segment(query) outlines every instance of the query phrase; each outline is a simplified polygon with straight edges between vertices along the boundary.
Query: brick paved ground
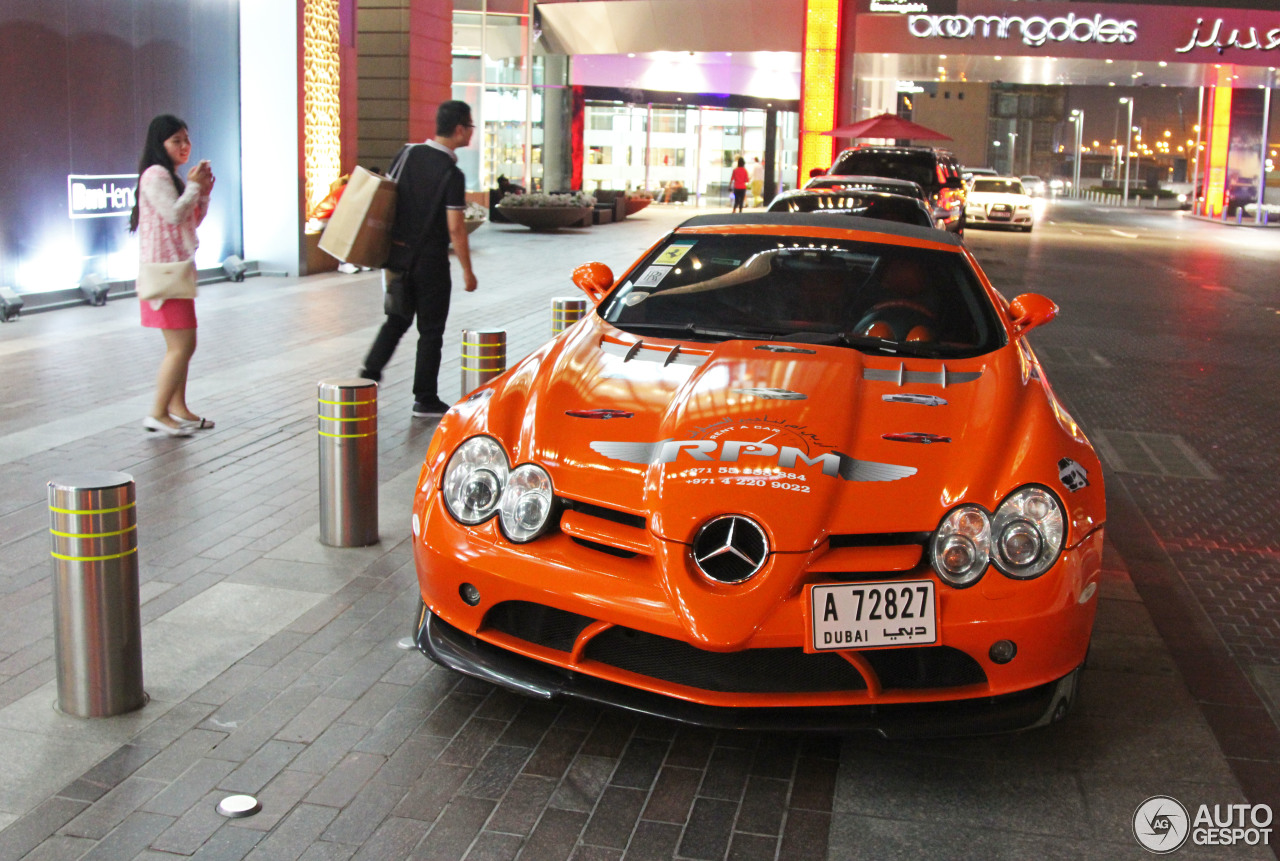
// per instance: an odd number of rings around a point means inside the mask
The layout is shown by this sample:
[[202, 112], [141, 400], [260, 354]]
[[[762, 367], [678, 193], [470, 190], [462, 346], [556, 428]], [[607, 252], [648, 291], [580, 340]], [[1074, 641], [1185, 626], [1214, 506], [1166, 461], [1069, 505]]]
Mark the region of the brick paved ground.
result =
[[[416, 601], [405, 511], [433, 423], [408, 418], [411, 340], [403, 346], [380, 388], [381, 544], [361, 549], [327, 549], [316, 543], [315, 381], [354, 372], [380, 318], [376, 278], [332, 275], [301, 280], [266, 279], [207, 287], [201, 299], [201, 346], [193, 366], [192, 406], [218, 420], [218, 428], [189, 440], [150, 439], [140, 431], [160, 351], [158, 335], [138, 329], [132, 301], [32, 316], [0, 329], [4, 377], [0, 416], [0, 739], [7, 771], [0, 785], [0, 859], [173, 858], [772, 859], [967, 857], [1141, 857], [1128, 829], [1135, 803], [1157, 792], [1212, 803], [1242, 802], [1236, 758], [1224, 754], [1213, 722], [1134, 586], [1151, 566], [1136, 553], [1137, 568], [1110, 543], [1088, 687], [1079, 711], [1061, 728], [1012, 738], [910, 744], [701, 731], [596, 708], [529, 701], [448, 672], [399, 647]], [[54, 712], [45, 480], [70, 470], [128, 470], [138, 482], [145, 662], [150, 705], [130, 716], [83, 722]], [[456, 295], [447, 345], [462, 327], [504, 325], [517, 357], [550, 335], [550, 297], [574, 294], [566, 273], [589, 258], [621, 267], [680, 216], [653, 206], [639, 220], [549, 236], [489, 224], [474, 239], [481, 292]], [[1060, 362], [1050, 373], [1091, 427], [1143, 427], [1093, 371]], [[993, 236], [971, 240], [998, 280], [1014, 283], [1045, 264], [1023, 237]], [[1165, 535], [1156, 501], [1174, 511], [1178, 492], [1200, 507], [1206, 494], [1175, 482], [1147, 499], [1145, 478], [1118, 479], [1139, 525]], [[1092, 345], [1114, 365], [1131, 358], [1066, 316], [1036, 342], [1049, 348]], [[256, 794], [264, 811], [248, 819], [225, 820], [213, 808], [232, 791]], [[1198, 859], [1272, 857], [1257, 850], [1188, 849], [1179, 854]], [[446, 351], [443, 394], [453, 394], [459, 364]], [[1221, 476], [1236, 462], [1225, 455], [1209, 459]], [[1235, 589], [1235, 566], [1221, 579]]]

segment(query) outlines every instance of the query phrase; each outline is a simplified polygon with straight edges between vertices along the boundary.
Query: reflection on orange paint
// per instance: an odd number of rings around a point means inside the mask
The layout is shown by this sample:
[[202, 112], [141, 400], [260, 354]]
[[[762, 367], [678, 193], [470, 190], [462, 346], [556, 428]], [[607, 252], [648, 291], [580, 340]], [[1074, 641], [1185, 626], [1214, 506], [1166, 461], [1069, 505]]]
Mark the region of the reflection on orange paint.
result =
[[1208, 177], [1205, 192], [1205, 214], [1214, 217], [1219, 216], [1224, 208], [1225, 200], [1226, 172], [1230, 140], [1232, 89], [1231, 83], [1233, 72], [1233, 66], [1223, 66], [1218, 71], [1218, 84], [1211, 90], [1209, 144], [1207, 158]]
[[839, 52], [839, 34], [841, 3], [837, 0], [807, 0], [802, 72], [799, 174], [796, 180], [796, 187], [800, 186], [813, 168], [828, 169], [834, 156], [834, 140], [820, 133], [834, 129], [836, 71]]

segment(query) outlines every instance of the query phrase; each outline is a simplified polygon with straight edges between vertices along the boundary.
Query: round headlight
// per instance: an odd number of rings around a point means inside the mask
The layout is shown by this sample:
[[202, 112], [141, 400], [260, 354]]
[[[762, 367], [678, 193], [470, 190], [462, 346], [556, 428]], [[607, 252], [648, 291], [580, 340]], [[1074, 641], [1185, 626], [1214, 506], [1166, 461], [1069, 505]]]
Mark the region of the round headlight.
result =
[[509, 470], [507, 458], [500, 445], [492, 437], [478, 436], [466, 441], [455, 451], [446, 468], [441, 489], [446, 508], [455, 519], [467, 525], [477, 524], [492, 516], [497, 510]]
[[931, 543], [932, 564], [939, 577], [952, 586], [963, 587], [971, 585], [981, 577], [990, 559], [991, 526], [987, 513], [981, 508], [974, 506], [963, 506], [950, 512], [937, 529]]
[[542, 468], [532, 464], [523, 464], [511, 472], [503, 493], [500, 507], [503, 532], [509, 540], [520, 543], [529, 541], [539, 536], [547, 525], [553, 506], [554, 493], [550, 477]]
[[997, 536], [994, 563], [1005, 575], [1018, 579], [1029, 579], [1042, 575], [1055, 562], [1064, 542], [1064, 516], [1060, 503], [1050, 492], [1042, 488], [1032, 486], [1020, 489], [1006, 499], [997, 510], [993, 523], [993, 532]]

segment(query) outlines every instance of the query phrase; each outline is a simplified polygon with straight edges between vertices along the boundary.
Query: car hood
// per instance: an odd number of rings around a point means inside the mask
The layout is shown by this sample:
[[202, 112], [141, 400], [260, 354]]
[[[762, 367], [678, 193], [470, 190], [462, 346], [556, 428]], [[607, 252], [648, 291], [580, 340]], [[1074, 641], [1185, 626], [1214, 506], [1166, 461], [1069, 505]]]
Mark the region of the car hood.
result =
[[1029, 351], [1015, 343], [981, 357], [959, 361], [865, 355], [851, 348], [742, 340], [699, 344], [620, 333], [592, 313], [564, 336], [535, 352], [446, 422], [466, 424], [448, 444], [453, 446], [472, 433], [489, 433], [503, 442], [514, 464], [533, 461], [547, 468], [559, 496], [644, 517], [649, 531], [666, 540], [689, 543], [708, 519], [728, 513], [747, 515], [763, 526], [774, 552], [808, 553], [832, 536], [933, 531], [946, 511], [965, 500], [993, 509], [1014, 482], [1040, 481], [1060, 488], [1058, 460], [1068, 458], [1098, 470], [1089, 445], [1054, 400]]

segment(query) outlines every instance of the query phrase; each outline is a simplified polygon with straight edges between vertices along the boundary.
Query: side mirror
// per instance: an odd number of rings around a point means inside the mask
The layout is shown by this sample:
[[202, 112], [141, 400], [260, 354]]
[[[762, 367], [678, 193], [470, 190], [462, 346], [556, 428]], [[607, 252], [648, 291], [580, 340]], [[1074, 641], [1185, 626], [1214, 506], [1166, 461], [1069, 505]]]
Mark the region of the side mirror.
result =
[[605, 264], [598, 262], [591, 262], [580, 265], [573, 271], [572, 278], [573, 283], [587, 295], [595, 305], [598, 305], [613, 285], [614, 277], [610, 268]]
[[1016, 297], [1009, 303], [1009, 310], [1016, 333], [1020, 335], [1055, 318], [1058, 313], [1058, 306], [1051, 300], [1041, 294], [1027, 293]]

